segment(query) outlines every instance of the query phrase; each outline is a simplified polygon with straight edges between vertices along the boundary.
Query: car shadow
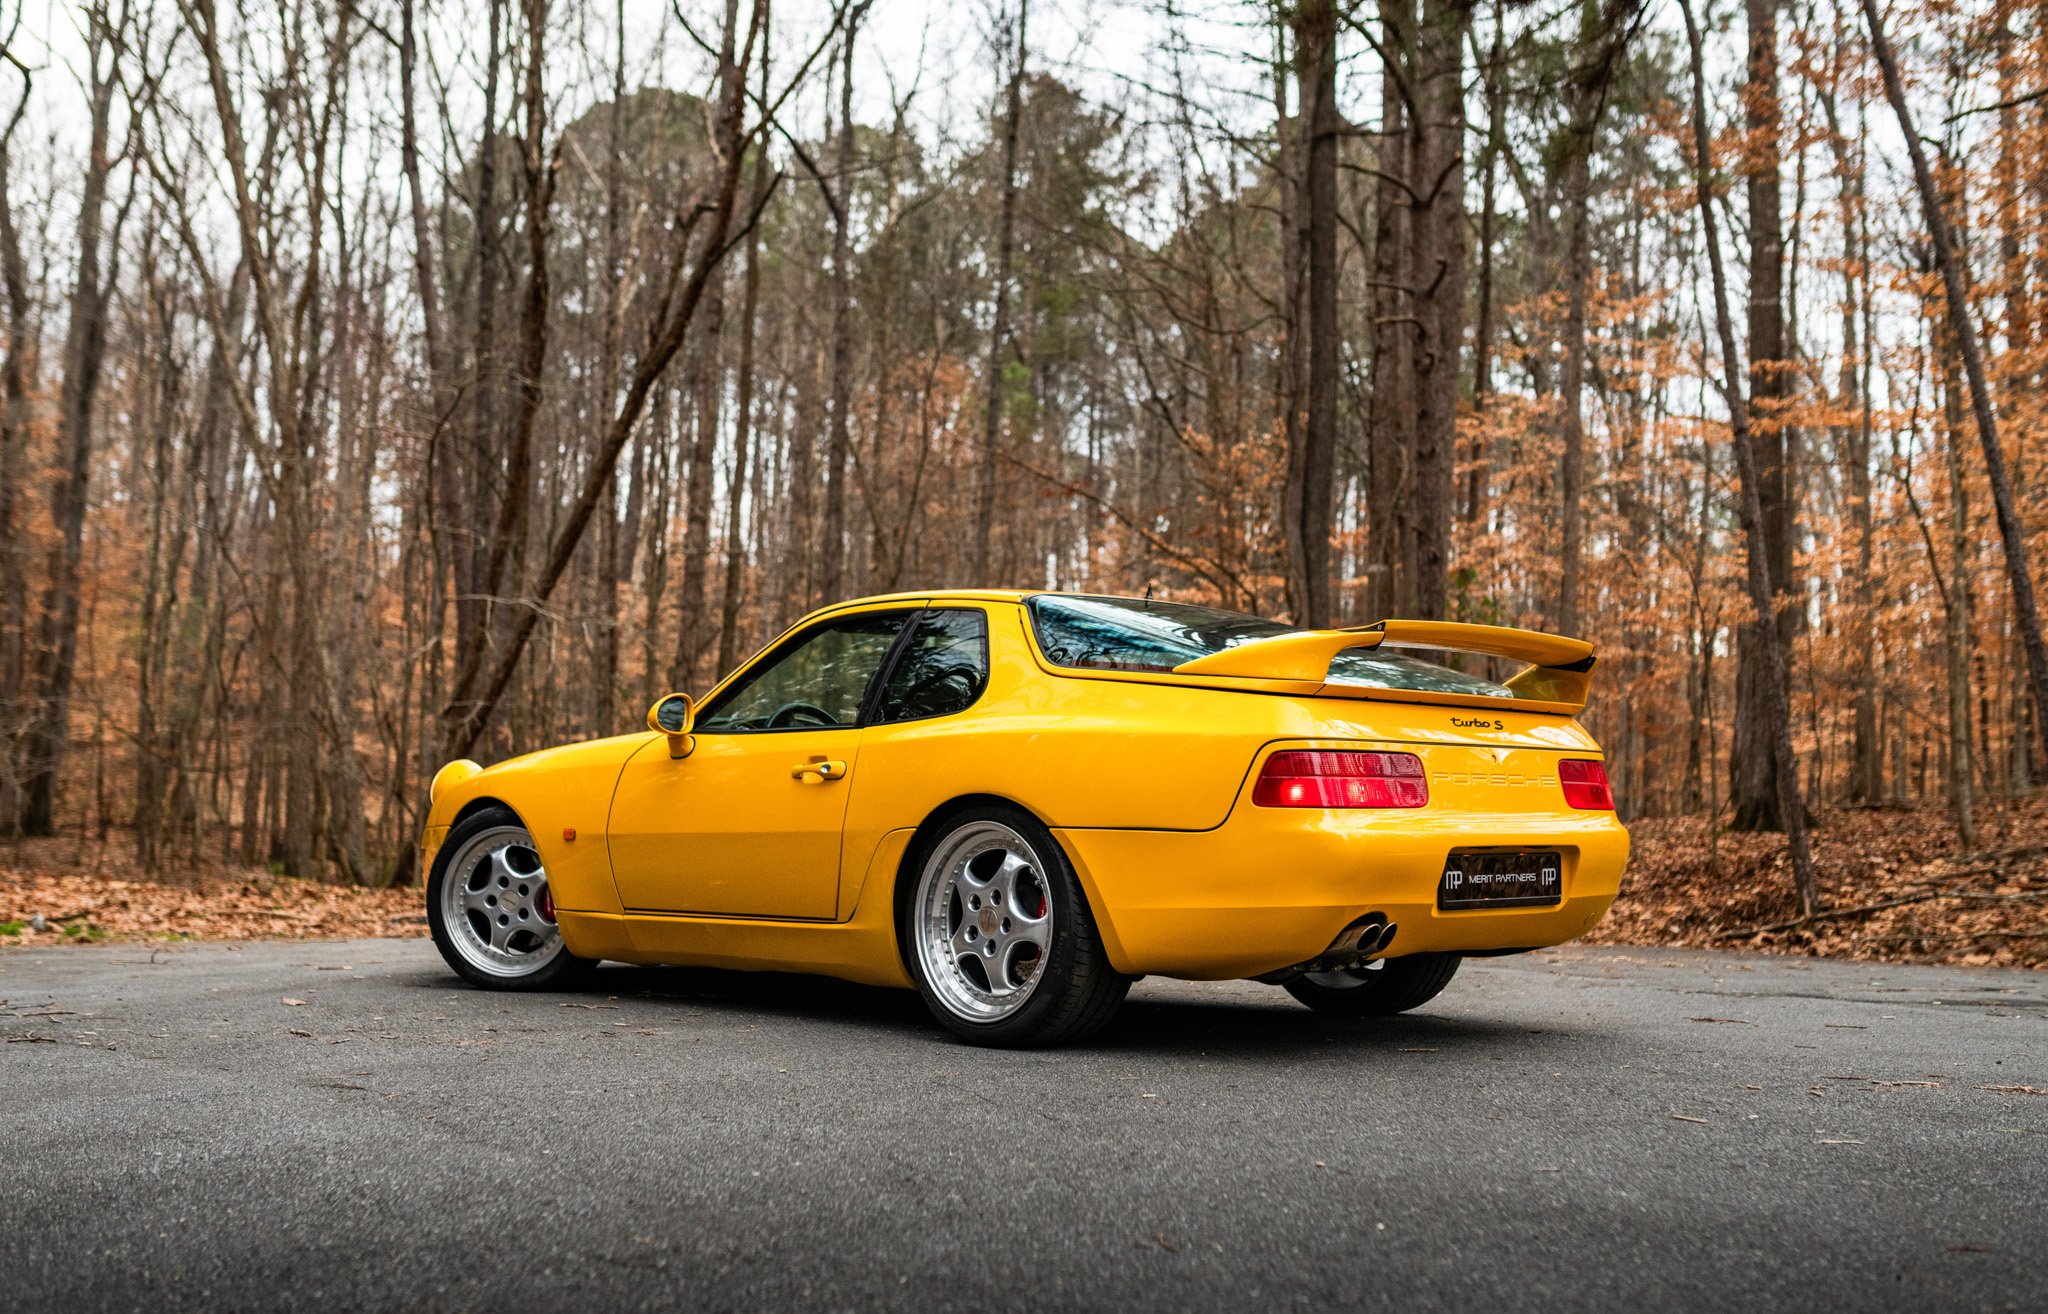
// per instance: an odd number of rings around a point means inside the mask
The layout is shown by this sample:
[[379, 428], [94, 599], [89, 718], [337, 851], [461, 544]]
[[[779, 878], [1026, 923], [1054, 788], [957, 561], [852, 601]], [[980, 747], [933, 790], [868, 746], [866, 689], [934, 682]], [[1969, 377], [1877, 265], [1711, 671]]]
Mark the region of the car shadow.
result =
[[793, 1019], [833, 1019], [858, 1021], [909, 1031], [929, 1028], [933, 1024], [919, 997], [910, 991], [862, 985], [826, 976], [792, 973], [739, 971], [708, 968], [608, 964], [591, 977], [584, 992], [710, 1006], [727, 1012], [774, 1015]]
[[1224, 996], [1213, 999], [1131, 999], [1102, 1031], [1086, 1042], [1091, 1048], [1138, 1055], [1272, 1058], [1324, 1054], [1333, 1043], [1364, 1052], [1426, 1049], [1449, 1054], [1461, 1050], [1497, 1049], [1504, 1043], [1529, 1041], [1531, 1034], [1527, 1026], [1421, 1012], [1381, 1018], [1355, 1018], [1315, 1012], [1296, 1003], [1276, 988], [1271, 1004]]
[[[1071, 1047], [1088, 1051], [1137, 1055], [1273, 1058], [1323, 1056], [1334, 1043], [1366, 1053], [1498, 1051], [1505, 1045], [1527, 1046], [1533, 1038], [1566, 1036], [1557, 1027], [1534, 1031], [1522, 1024], [1420, 1012], [1385, 1018], [1353, 1018], [1313, 1012], [1274, 987], [1271, 1000], [1219, 992], [1213, 998], [1133, 996], [1101, 1031]], [[818, 975], [680, 967], [607, 964], [576, 989], [532, 996], [636, 999], [684, 1005], [736, 1017], [848, 1024], [944, 1044], [952, 1043], [913, 991], [866, 986]], [[455, 983], [439, 974], [423, 974], [406, 984], [445, 990]]]
[[[1219, 994], [1212, 999], [1133, 997], [1103, 1029], [1077, 1046], [1094, 1051], [1168, 1056], [1223, 1053], [1251, 1057], [1281, 1057], [1321, 1052], [1332, 1044], [1391, 1051], [1424, 1047], [1449, 1054], [1460, 1048], [1496, 1049], [1505, 1042], [1528, 1043], [1532, 1033], [1526, 1025], [1420, 1012], [1388, 1018], [1354, 1018], [1318, 1013], [1301, 1006], [1275, 986], [1271, 1001]], [[857, 1023], [948, 1043], [948, 1039], [912, 991], [863, 986], [822, 976], [687, 968], [609, 966], [592, 979], [591, 988], [606, 994], [672, 1001], [734, 1013]]]

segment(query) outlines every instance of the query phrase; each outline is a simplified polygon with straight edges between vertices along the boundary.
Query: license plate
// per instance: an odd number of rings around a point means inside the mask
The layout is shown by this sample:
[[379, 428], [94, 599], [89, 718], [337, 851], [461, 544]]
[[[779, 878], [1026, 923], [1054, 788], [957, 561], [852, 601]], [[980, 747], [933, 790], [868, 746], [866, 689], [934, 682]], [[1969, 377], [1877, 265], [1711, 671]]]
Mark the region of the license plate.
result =
[[1440, 910], [1513, 907], [1554, 906], [1562, 902], [1562, 859], [1557, 851], [1452, 852], [1449, 856], [1437, 890], [1437, 905]]

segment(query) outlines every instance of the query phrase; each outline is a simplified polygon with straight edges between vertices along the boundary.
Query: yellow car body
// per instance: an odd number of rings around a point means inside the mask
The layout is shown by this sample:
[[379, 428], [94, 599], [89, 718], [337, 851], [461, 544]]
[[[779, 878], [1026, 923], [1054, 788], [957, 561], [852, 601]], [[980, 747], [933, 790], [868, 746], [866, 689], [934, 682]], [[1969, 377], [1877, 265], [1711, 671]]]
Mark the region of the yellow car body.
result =
[[[1035, 816], [1065, 849], [1115, 971], [1196, 979], [1258, 978], [1314, 960], [1360, 918], [1376, 914], [1400, 928], [1386, 955], [1498, 953], [1554, 945], [1586, 933], [1615, 899], [1629, 845], [1614, 811], [1569, 807], [1558, 782], [1560, 760], [1599, 760], [1598, 744], [1571, 716], [1583, 703], [1592, 650], [1574, 640], [1485, 627], [1393, 623], [1382, 629], [1304, 632], [1252, 643], [1165, 671], [1080, 668], [1048, 659], [1021, 591], [952, 591], [869, 598], [816, 611], [698, 702], [701, 708], [811, 628], [850, 616], [939, 608], [978, 611], [986, 622], [986, 681], [971, 706], [954, 714], [894, 723], [735, 735], [695, 730], [686, 756], [672, 756], [666, 734], [651, 730], [536, 752], [492, 767], [454, 763], [437, 777], [423, 843], [429, 867], [451, 826], [475, 809], [501, 803], [521, 818], [544, 862], [561, 940], [581, 959], [822, 973], [888, 987], [914, 984], [899, 933], [899, 894], [918, 829], [960, 799], [1002, 800]], [[1379, 749], [1416, 755], [1427, 777], [1426, 805], [1384, 809], [1268, 807], [1251, 800], [1264, 763], [1279, 751]], [[1507, 698], [1333, 686], [1326, 677], [1332, 654], [1402, 641], [1533, 662]], [[1562, 858], [1561, 892], [1553, 906], [1440, 909], [1439, 886], [1452, 852], [1553, 850]]]

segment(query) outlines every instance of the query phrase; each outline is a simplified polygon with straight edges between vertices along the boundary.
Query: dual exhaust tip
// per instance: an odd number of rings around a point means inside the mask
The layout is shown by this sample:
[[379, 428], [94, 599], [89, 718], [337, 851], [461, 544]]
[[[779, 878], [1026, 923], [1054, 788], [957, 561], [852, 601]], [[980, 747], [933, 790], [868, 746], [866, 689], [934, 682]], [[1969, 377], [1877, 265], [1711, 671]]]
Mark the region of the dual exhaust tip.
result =
[[1342, 931], [1321, 957], [1327, 958], [1356, 957], [1362, 959], [1384, 952], [1392, 943], [1398, 931], [1398, 923], [1390, 923], [1382, 912], [1372, 912], [1354, 922]]
[[1398, 931], [1398, 924], [1389, 922], [1384, 913], [1375, 911], [1359, 918], [1347, 926], [1322, 953], [1307, 961], [1257, 978], [1261, 982], [1282, 983], [1308, 973], [1354, 969], [1388, 950]]

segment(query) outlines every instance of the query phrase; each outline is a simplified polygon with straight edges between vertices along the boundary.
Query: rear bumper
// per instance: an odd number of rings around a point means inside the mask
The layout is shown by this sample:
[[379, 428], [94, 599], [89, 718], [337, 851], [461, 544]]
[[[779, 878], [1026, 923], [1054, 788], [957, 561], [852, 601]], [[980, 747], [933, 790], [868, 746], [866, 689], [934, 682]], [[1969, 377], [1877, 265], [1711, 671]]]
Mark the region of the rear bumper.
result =
[[[1124, 973], [1229, 980], [1275, 971], [1317, 956], [1350, 922], [1375, 911], [1400, 926], [1389, 954], [1534, 948], [1565, 942], [1589, 931], [1613, 903], [1629, 850], [1628, 832], [1611, 813], [1346, 812], [1239, 807], [1212, 831], [1061, 830], [1056, 833], [1082, 878], [1113, 964]], [[1436, 887], [1452, 848], [1558, 849], [1563, 858], [1564, 901], [1556, 907], [1438, 911]]]

